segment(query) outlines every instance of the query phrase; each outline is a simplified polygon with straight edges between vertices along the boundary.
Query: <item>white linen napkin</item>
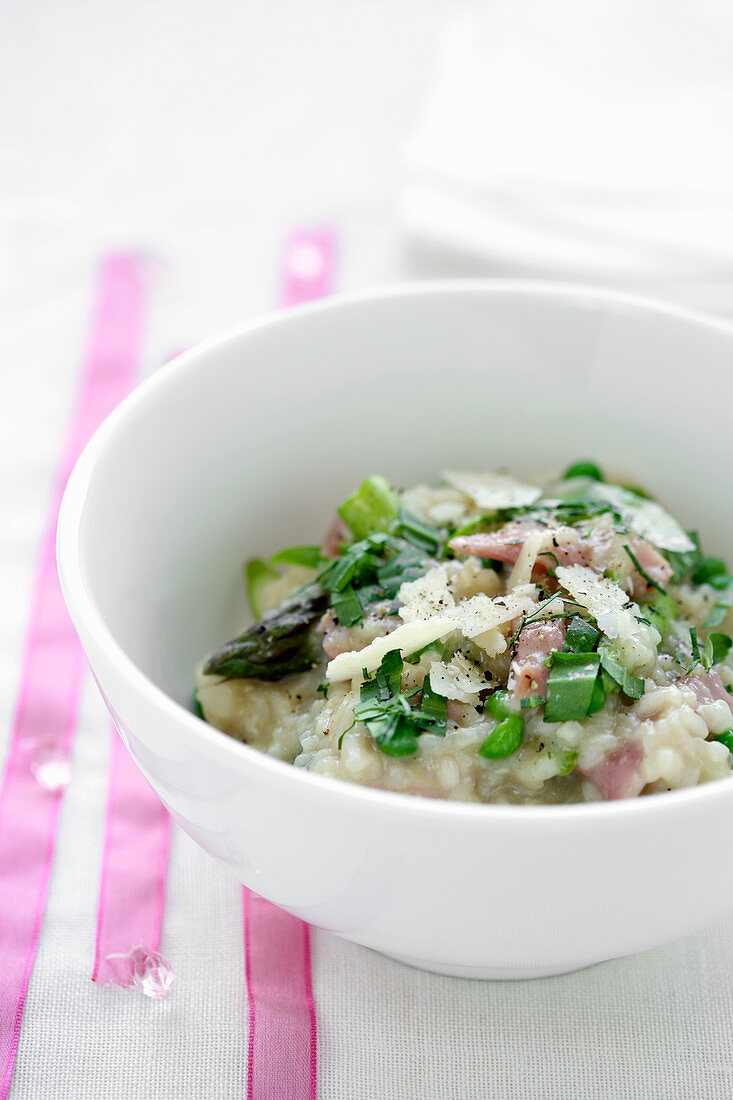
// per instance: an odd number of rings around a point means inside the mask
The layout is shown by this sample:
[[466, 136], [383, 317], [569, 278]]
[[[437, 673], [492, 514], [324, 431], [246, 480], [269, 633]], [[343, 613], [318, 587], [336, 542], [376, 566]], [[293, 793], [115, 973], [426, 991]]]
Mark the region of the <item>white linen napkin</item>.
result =
[[733, 118], [733, 5], [725, 0], [649, 0], [645, 2], [515, 2], [467, 9], [445, 26], [437, 77], [406, 153], [400, 215], [407, 237], [496, 265], [525, 266], [537, 271], [605, 278], [700, 277], [711, 281], [733, 278], [733, 143], [729, 140]]

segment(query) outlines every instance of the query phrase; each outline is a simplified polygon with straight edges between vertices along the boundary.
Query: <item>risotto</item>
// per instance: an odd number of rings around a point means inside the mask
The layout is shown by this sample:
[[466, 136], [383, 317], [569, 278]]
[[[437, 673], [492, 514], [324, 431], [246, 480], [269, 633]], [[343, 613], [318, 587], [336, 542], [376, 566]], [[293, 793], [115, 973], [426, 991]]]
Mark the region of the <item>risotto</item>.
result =
[[197, 671], [196, 705], [209, 723], [261, 751], [315, 773], [374, 787], [438, 798], [485, 803], [542, 803], [611, 800], [688, 787], [730, 775], [733, 749], [733, 653], [725, 626], [733, 599], [733, 579], [720, 559], [703, 555], [698, 539], [639, 488], [608, 483], [595, 463], [579, 462], [550, 484], [528, 484], [502, 474], [446, 473], [441, 486], [396, 490], [381, 476], [370, 477], [340, 507], [322, 546], [295, 546], [246, 566], [247, 591], [257, 623], [206, 659]]

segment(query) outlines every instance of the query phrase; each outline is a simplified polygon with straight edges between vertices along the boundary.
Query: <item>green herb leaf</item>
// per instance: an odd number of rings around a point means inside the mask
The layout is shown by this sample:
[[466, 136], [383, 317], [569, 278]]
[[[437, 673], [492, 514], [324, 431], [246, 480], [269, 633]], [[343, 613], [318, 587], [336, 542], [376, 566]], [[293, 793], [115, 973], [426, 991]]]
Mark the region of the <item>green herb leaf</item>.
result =
[[366, 479], [355, 493], [341, 504], [337, 511], [348, 526], [357, 540], [363, 539], [375, 532], [388, 532], [398, 517], [399, 497], [393, 488], [385, 478], [377, 474]]
[[649, 599], [645, 600], [644, 607], [649, 623], [657, 629], [663, 641], [667, 637], [672, 622], [677, 616], [677, 606], [672, 597], [668, 594], [653, 591]]
[[576, 615], [569, 623], [563, 648], [564, 652], [584, 653], [591, 652], [595, 649], [600, 635], [598, 630], [590, 623]]
[[711, 633], [707, 639], [702, 650], [701, 660], [704, 668], [707, 672], [715, 665], [724, 660], [733, 644], [733, 640], [727, 635], [720, 633]]
[[593, 699], [594, 690], [601, 659], [597, 653], [576, 653], [556, 652], [554, 656], [551, 671], [548, 677], [544, 721], [549, 722], [559, 722], [582, 719], [588, 715]]
[[439, 660], [444, 661], [447, 655], [448, 647], [443, 643], [438, 640], [428, 644], [420, 649], [409, 655], [405, 656], [404, 660], [410, 664], [417, 664], [425, 653], [434, 652]]
[[351, 586], [347, 585], [344, 589], [333, 593], [332, 608], [339, 623], [344, 626], [349, 627], [362, 622], [363, 616], [363, 606]]
[[522, 740], [524, 727], [523, 720], [519, 715], [509, 715], [500, 722], [479, 748], [479, 755], [487, 759], [501, 759], [512, 755], [520, 746]]
[[589, 706], [588, 711], [589, 716], [599, 711], [605, 703], [606, 697], [606, 690], [602, 674], [599, 672], [594, 684]]
[[600, 468], [594, 463], [590, 461], [580, 461], [573, 464], [566, 469], [563, 475], [563, 480], [569, 480], [573, 478], [583, 477], [592, 479], [599, 482], [603, 482], [604, 478]]
[[400, 506], [395, 533], [403, 538], [416, 548], [432, 556], [436, 556], [444, 540], [445, 532], [429, 526], [424, 523], [411, 513], [407, 511], [404, 507]]
[[314, 568], [320, 568], [324, 562], [319, 546], [310, 545], [302, 545], [283, 549], [273, 555], [270, 561], [270, 565], [299, 565]]
[[400, 692], [403, 661], [398, 650], [386, 654], [373, 678], [366, 677], [360, 688], [361, 701], [354, 709], [355, 717], [366, 725], [370, 733], [382, 751], [391, 756], [412, 756], [418, 749], [418, 736], [424, 732], [430, 732], [445, 736], [447, 700], [432, 692], [427, 676], [422, 687], [423, 699], [419, 707], [412, 708], [409, 700], [421, 689], [415, 688], [405, 694]]
[[328, 693], [330, 685], [329, 683], [322, 683], [317, 686], [317, 693], [322, 693], [324, 700], [328, 700]]
[[198, 717], [205, 720], [205, 716], [197, 693], [195, 690], [193, 693], [191, 707], [192, 712]]
[[603, 645], [599, 648], [599, 652], [602, 668], [627, 696], [634, 699], [640, 698], [645, 693], [645, 683], [643, 679], [634, 676], [624, 667], [616, 653], [609, 646]]
[[733, 579], [728, 572], [725, 562], [721, 559], [713, 557], [703, 557], [697, 565], [692, 576], [693, 582], [697, 584], [709, 583], [714, 586], [720, 588], [729, 587]]
[[253, 617], [258, 620], [262, 617], [263, 611], [261, 604], [261, 597], [266, 584], [277, 578], [279, 574], [261, 559], [251, 559], [246, 563], [244, 572], [245, 578], [245, 584], [248, 601]]
[[433, 564], [423, 553], [412, 547], [406, 547], [377, 569], [377, 578], [385, 593], [385, 598], [394, 599], [403, 583], [414, 580], [423, 575]]
[[447, 720], [447, 699], [432, 690], [428, 674], [423, 681], [422, 695], [419, 709], [420, 713], [428, 722], [423, 728], [424, 732], [431, 732], [442, 736], [446, 736]]

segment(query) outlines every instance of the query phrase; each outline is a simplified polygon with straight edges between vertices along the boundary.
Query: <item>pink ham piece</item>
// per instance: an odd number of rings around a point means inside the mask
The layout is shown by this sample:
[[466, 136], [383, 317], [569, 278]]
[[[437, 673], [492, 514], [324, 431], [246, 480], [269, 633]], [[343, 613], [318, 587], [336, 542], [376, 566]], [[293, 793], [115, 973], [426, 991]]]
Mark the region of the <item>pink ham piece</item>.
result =
[[508, 684], [516, 701], [536, 695], [545, 696], [549, 671], [544, 662], [551, 653], [562, 649], [567, 628], [565, 619], [531, 622], [523, 628], [519, 636], [515, 655], [512, 661]]
[[[673, 570], [669, 563], [656, 548], [644, 540], [632, 534], [628, 539], [628, 545], [641, 567], [648, 576], [663, 588], [672, 577]], [[643, 597], [649, 593], [651, 587], [634, 567], [631, 576], [632, 581], [631, 594], [633, 598]]]
[[638, 796], [646, 783], [640, 775], [640, 767], [643, 757], [642, 745], [637, 741], [627, 741], [612, 752], [600, 763], [589, 769], [585, 770], [578, 768], [576, 770], [594, 784], [604, 800], [614, 800]]
[[321, 553], [324, 558], [335, 558], [338, 556], [341, 543], [348, 540], [348, 532], [345, 523], [338, 514], [334, 519], [324, 537], [321, 546]]
[[725, 700], [733, 712], [733, 696], [727, 692], [717, 671], [712, 670], [706, 673], [693, 674], [686, 677], [679, 682], [679, 687], [688, 687], [693, 691], [700, 705], [707, 705], [717, 701]]
[[[515, 563], [528, 536], [536, 532], [546, 530], [548, 534], [548, 549], [557, 559], [561, 565], [590, 565], [595, 547], [592, 539], [581, 539], [579, 535], [573, 539], [555, 544], [552, 540], [552, 529], [530, 520], [510, 523], [496, 531], [456, 537], [449, 542], [449, 546], [454, 552], [509, 563]], [[553, 558], [548, 555], [538, 557], [536, 568], [544, 571], [555, 564]]]
[[323, 644], [323, 649], [330, 660], [343, 653], [351, 651], [353, 647], [352, 633], [350, 628], [340, 625], [332, 614], [328, 613], [319, 625], [324, 629]]
[[[569, 536], [566, 527], [561, 538], [552, 538], [552, 528], [546, 528], [534, 521], [529, 520], [510, 523], [496, 531], [456, 537], [448, 544], [454, 552], [514, 564], [528, 536], [537, 531], [548, 530], [547, 553], [540, 554], [535, 565], [536, 569], [545, 572], [557, 562], [564, 566], [593, 566], [597, 555], [601, 560], [611, 541], [605, 532], [593, 532], [585, 538], [579, 533]], [[628, 534], [627, 543], [642, 568], [654, 582], [664, 587], [672, 575], [671, 567], [665, 558], [649, 543], [633, 534]], [[647, 595], [651, 587], [635, 568], [631, 571], [631, 596], [637, 598]], [[602, 559], [598, 567], [603, 568]]]

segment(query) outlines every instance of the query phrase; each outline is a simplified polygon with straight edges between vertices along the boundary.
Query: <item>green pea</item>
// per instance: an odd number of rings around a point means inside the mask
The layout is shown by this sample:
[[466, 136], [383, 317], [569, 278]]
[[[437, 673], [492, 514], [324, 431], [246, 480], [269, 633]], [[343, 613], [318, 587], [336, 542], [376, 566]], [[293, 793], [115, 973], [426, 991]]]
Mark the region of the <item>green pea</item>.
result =
[[523, 733], [523, 719], [517, 715], [509, 715], [500, 722], [482, 744], [479, 750], [481, 756], [488, 759], [499, 759], [507, 757], [515, 753], [521, 744]]

